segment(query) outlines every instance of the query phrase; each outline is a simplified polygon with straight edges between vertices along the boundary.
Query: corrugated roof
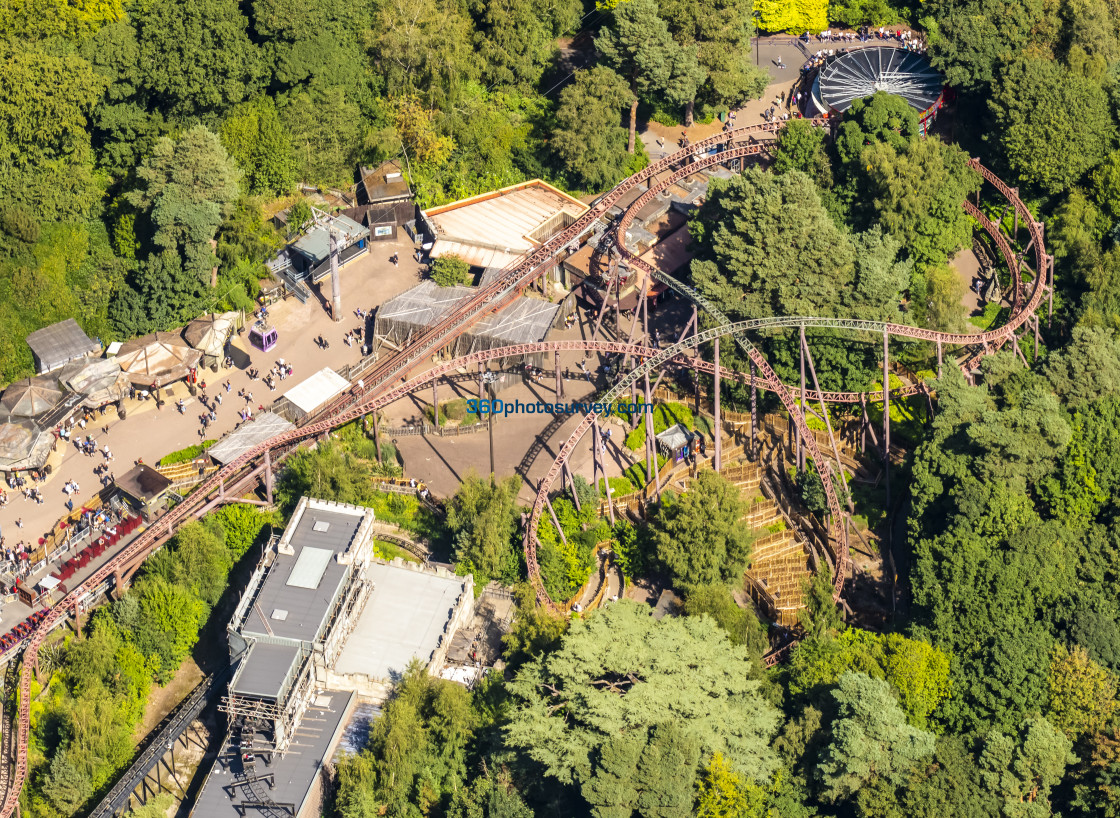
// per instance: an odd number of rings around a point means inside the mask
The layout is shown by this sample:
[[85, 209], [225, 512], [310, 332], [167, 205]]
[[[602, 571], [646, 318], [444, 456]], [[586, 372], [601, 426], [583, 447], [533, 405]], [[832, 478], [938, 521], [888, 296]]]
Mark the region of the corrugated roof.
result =
[[74, 319], [70, 318], [28, 334], [26, 340], [39, 364], [40, 372], [49, 371], [59, 367], [75, 359], [100, 352], [100, 346], [96, 344], [83, 332]]
[[539, 180], [527, 182], [424, 211], [424, 215], [436, 230], [436, 242], [431, 251], [433, 257], [449, 254], [459, 255], [475, 266], [504, 266], [517, 256], [531, 249], [571, 223], [589, 209], [586, 205]]
[[[311, 262], [313, 267], [329, 258], [330, 249], [329, 230], [324, 226], [319, 226], [314, 228], [295, 242], [292, 247]], [[340, 243], [340, 249], [369, 233], [367, 228], [344, 215], [338, 215], [330, 217], [335, 227], [341, 232]]]
[[243, 695], [276, 699], [279, 695], [293, 664], [299, 656], [299, 648], [293, 644], [282, 645], [257, 642], [250, 647], [232, 685], [232, 692]]

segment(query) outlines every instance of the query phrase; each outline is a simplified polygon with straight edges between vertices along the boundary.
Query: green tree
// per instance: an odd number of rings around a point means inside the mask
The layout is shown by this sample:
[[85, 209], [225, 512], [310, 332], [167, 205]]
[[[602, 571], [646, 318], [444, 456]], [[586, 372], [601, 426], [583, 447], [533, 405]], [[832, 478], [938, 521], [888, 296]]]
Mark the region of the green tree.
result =
[[604, 28], [594, 42], [605, 63], [626, 80], [630, 90], [630, 112], [627, 151], [632, 154], [635, 150], [638, 104], [640, 99], [652, 99], [655, 95], [664, 94], [672, 103], [683, 104], [694, 99], [699, 84], [705, 77], [698, 61], [698, 49], [696, 45], [681, 47], [672, 39], [666, 22], [659, 17], [656, 0], [630, 0], [614, 8], [610, 27]]
[[581, 785], [591, 779], [598, 754], [613, 737], [636, 734], [655, 725], [676, 722], [685, 734], [697, 740], [704, 755], [721, 751], [739, 773], [752, 780], [767, 780], [777, 761], [767, 743], [777, 726], [777, 711], [758, 694], [759, 682], [748, 679], [751, 663], [744, 649], [733, 647], [715, 624], [706, 618], [652, 619], [648, 607], [623, 600], [572, 624], [559, 649], [524, 666], [509, 685], [513, 705], [505, 732], [505, 744], [528, 754], [552, 778]]
[[675, 502], [662, 504], [651, 522], [658, 557], [669, 569], [678, 583], [687, 589], [700, 585], [719, 582], [740, 582], [749, 559], [753, 537], [751, 531], [741, 521], [747, 509], [737, 486], [713, 471], [703, 471], [692, 483], [689, 490]]
[[76, 813], [93, 794], [92, 785], [88, 774], [74, 766], [67, 752], [60, 752], [51, 760], [49, 777], [44, 788], [45, 793], [56, 806], [66, 814]]
[[147, 212], [153, 228], [152, 241], [159, 250], [176, 253], [181, 261], [184, 273], [200, 280], [210, 279], [211, 285], [217, 283], [211, 273], [215, 260], [211, 244], [224, 217], [229, 214], [238, 194], [239, 171], [216, 136], [202, 125], [187, 130], [177, 142], [165, 137], [158, 141], [151, 155], [137, 171], [141, 186], [127, 196], [135, 207]]
[[462, 686], [430, 676], [421, 662], [413, 660], [396, 686], [392, 697], [371, 727], [368, 746], [357, 755], [347, 758], [339, 765], [337, 807], [342, 818], [366, 818], [377, 815], [400, 817], [427, 814], [455, 790], [461, 788], [466, 777], [466, 749], [477, 723], [470, 705], [470, 693]]
[[878, 779], [895, 782], [934, 752], [934, 736], [908, 724], [886, 682], [874, 679], [862, 673], [849, 672], [841, 676], [833, 696], [838, 707], [837, 717], [831, 728], [831, 737], [817, 768], [817, 778], [821, 782], [823, 795], [827, 800], [834, 801], [850, 798], [864, 786]]
[[[766, 75], [750, 63], [753, 28], [752, 4], [747, 0], [662, 0], [659, 7], [661, 16], [665, 19], [676, 42], [685, 47], [696, 47], [698, 60], [706, 75], [697, 92], [697, 98], [712, 105], [734, 107], [751, 98], [761, 96], [767, 81]], [[686, 101], [685, 125], [692, 125], [695, 100]]]
[[518, 571], [518, 556], [513, 546], [513, 539], [518, 521], [517, 495], [520, 487], [520, 480], [514, 476], [498, 483], [481, 478], [472, 470], [447, 503], [447, 527], [454, 543], [456, 561], [461, 572], [474, 572], [476, 585], [482, 587], [493, 578], [500, 578], [508, 582], [516, 578]]
[[295, 164], [291, 136], [280, 122], [275, 105], [270, 97], [261, 97], [254, 101], [236, 106], [223, 122], [220, 135], [224, 147], [237, 162], [244, 174], [242, 180], [246, 191], [251, 194], [282, 194], [291, 191], [295, 183]]
[[697, 782], [695, 818], [745, 818], [763, 814], [761, 808], [762, 793], [757, 786], [742, 780], [731, 768], [719, 752], [712, 755]]
[[692, 587], [686, 598], [683, 607], [686, 616], [710, 616], [726, 633], [732, 644], [748, 648], [753, 656], [760, 658], [769, 646], [765, 631], [751, 608], [741, 608], [736, 602], [727, 585], [723, 583], [714, 583]]
[[531, 585], [523, 584], [516, 587], [517, 606], [516, 616], [509, 630], [502, 638], [504, 649], [504, 657], [509, 664], [515, 667], [523, 663], [555, 648], [563, 634], [567, 631], [569, 620], [538, 604]]
[[690, 814], [693, 803], [693, 784], [700, 755], [699, 741], [676, 722], [665, 722], [646, 730], [640, 730], [608, 738], [600, 748], [591, 776], [582, 783], [581, 791], [596, 818], [627, 818], [635, 813], [643, 818], [665, 818]]
[[232, 105], [252, 97], [261, 85], [260, 56], [247, 34], [248, 22], [235, 0], [184, 0], [170, 4], [156, 3], [140, 18], [139, 55], [139, 74], [142, 84], [154, 95], [158, 106], [173, 117], [185, 119], [206, 114], [219, 114]]
[[933, 65], [945, 73], [947, 84], [969, 91], [981, 90], [992, 81], [1000, 64], [1034, 48], [1045, 49], [1052, 46], [1059, 35], [1058, 5], [1041, 0], [932, 0], [923, 5], [922, 28], [927, 32], [930, 57]]
[[361, 148], [362, 136], [362, 114], [354, 98], [355, 92], [342, 86], [329, 85], [322, 81], [316, 81], [285, 96], [278, 108], [281, 125], [290, 133], [296, 166], [296, 180], [313, 184], [337, 184], [348, 185], [352, 180], [355, 161]]
[[691, 266], [693, 282], [699, 291], [722, 309], [732, 321], [778, 315], [804, 315], [825, 316], [835, 314], [851, 286], [855, 271], [854, 249], [849, 237], [836, 226], [822, 205], [813, 181], [797, 170], [777, 176], [752, 167], [727, 182], [712, 180], [707, 199], [689, 225], [693, 241], [701, 250]]
[[798, 170], [810, 177], [819, 188], [824, 189], [832, 185], [832, 172], [828, 156], [824, 146], [826, 134], [823, 129], [814, 126], [811, 121], [804, 119], [790, 119], [779, 132], [777, 148], [774, 152], [774, 160], [771, 168], [776, 173], [785, 173], [792, 170]]
[[882, 635], [850, 627], [838, 636], [813, 637], [803, 640], [795, 650], [790, 661], [788, 686], [791, 693], [811, 692], [836, 683], [845, 672], [859, 672], [888, 682], [910, 724], [921, 729], [928, 729], [936, 708], [948, 697], [950, 688], [949, 657], [943, 652], [923, 641], [909, 639], [898, 634]]
[[0, 35], [9, 40], [37, 41], [55, 37], [74, 42], [86, 40], [103, 26], [124, 19], [125, 13], [121, 0], [100, 0], [79, 4], [73, 4], [60, 0], [9, 0], [0, 16]]
[[868, 145], [888, 144], [898, 152], [903, 152], [912, 143], [919, 139], [921, 131], [917, 112], [903, 97], [878, 90], [871, 96], [855, 100], [846, 112], [836, 137], [836, 149], [841, 160], [847, 163], [860, 163], [863, 152]]
[[960, 206], [966, 197], [980, 188], [981, 177], [967, 166], [967, 155], [958, 148], [932, 138], [908, 143], [901, 153], [888, 143], [877, 143], [863, 150], [860, 161], [865, 167], [876, 208], [886, 232], [898, 238], [913, 259], [920, 264], [941, 264], [952, 253], [967, 244], [971, 236], [971, 221]]
[[473, 0], [469, 7], [477, 22], [475, 37], [482, 66], [483, 81], [488, 85], [532, 87], [538, 83], [544, 70], [556, 51], [556, 38], [577, 28], [581, 14], [581, 5], [573, 0], [543, 2], [539, 0], [506, 0], [496, 3]]
[[1117, 713], [1117, 678], [1092, 660], [1084, 648], [1075, 645], [1071, 651], [1059, 643], [1052, 653], [1048, 677], [1049, 703], [1046, 712], [1047, 720], [1073, 741], [1085, 734], [1100, 731]]
[[1050, 815], [1050, 791], [1061, 779], [1067, 765], [1076, 761], [1070, 741], [1044, 718], [1034, 717], [1025, 720], [1010, 736], [996, 730], [986, 736], [979, 759], [982, 779], [987, 789], [1003, 800], [1001, 815], [1011, 818], [1018, 816]]
[[466, 5], [447, 0], [378, 0], [374, 5], [374, 25], [368, 43], [376, 70], [383, 79], [384, 86], [398, 93], [417, 93], [428, 107], [450, 108], [464, 83], [478, 76], [479, 61], [472, 44], [472, 22], [466, 10]]
[[630, 99], [625, 81], [614, 72], [603, 66], [596, 66], [588, 70], [576, 71], [573, 82], [562, 90], [556, 113], [556, 125], [549, 143], [565, 170], [581, 185], [595, 191], [609, 187], [624, 177], [630, 160], [626, 148], [626, 132], [620, 125], [619, 111]]
[[993, 90], [989, 105], [997, 126], [995, 133], [998, 146], [1021, 182], [1036, 186], [1049, 193], [1057, 193], [1065, 190], [1104, 159], [1115, 135], [1106, 93], [1098, 83], [1068, 71], [1055, 61], [1038, 57], [1023, 57], [1002, 70]]
[[445, 287], [466, 285], [471, 283], [470, 265], [460, 257], [452, 255], [446, 255], [435, 259], [431, 266], [431, 278], [438, 286]]

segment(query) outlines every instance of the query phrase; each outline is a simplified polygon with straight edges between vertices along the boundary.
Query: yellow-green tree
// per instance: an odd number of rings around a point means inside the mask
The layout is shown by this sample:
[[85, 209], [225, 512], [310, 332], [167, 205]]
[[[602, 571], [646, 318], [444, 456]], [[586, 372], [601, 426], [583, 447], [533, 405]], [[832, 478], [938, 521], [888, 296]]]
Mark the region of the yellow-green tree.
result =
[[787, 31], [797, 33], [807, 31], [815, 33], [824, 30], [828, 24], [828, 0], [756, 0], [755, 8], [760, 14], [759, 27], [762, 31], [771, 32]]
[[765, 794], [762, 788], [752, 782], [746, 782], [730, 768], [721, 753], [715, 752], [697, 780], [695, 818], [749, 818], [762, 815], [765, 802]]
[[1070, 738], [1098, 731], [1113, 719], [1117, 711], [1117, 680], [1115, 676], [1092, 660], [1084, 648], [1076, 645], [1070, 650], [1060, 643], [1053, 650], [1048, 677], [1049, 704], [1046, 714], [1048, 720]]

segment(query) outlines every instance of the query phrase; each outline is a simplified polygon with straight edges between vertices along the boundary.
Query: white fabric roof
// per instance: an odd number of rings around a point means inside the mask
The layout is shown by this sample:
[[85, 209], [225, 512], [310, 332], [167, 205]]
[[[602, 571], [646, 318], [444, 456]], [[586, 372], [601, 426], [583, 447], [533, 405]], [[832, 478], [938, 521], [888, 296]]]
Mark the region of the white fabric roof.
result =
[[329, 367], [325, 367], [286, 392], [284, 396], [290, 402], [306, 414], [310, 414], [318, 408], [347, 389], [350, 385], [348, 381]]

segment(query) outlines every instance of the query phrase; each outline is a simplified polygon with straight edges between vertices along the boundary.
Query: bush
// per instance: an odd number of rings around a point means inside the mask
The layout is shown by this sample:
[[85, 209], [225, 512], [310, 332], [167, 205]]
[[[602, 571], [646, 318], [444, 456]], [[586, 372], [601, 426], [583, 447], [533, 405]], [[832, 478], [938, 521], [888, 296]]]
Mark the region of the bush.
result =
[[166, 466], [191, 461], [197, 458], [218, 441], [215, 440], [205, 440], [199, 444], [195, 444], [162, 457], [156, 464], [160, 466]]
[[433, 260], [431, 267], [431, 279], [438, 285], [442, 287], [461, 285], [468, 285], [472, 283], [472, 277], [470, 273], [470, 265], [462, 259], [453, 255], [447, 255]]

